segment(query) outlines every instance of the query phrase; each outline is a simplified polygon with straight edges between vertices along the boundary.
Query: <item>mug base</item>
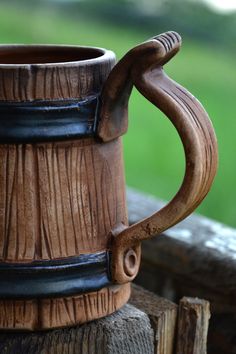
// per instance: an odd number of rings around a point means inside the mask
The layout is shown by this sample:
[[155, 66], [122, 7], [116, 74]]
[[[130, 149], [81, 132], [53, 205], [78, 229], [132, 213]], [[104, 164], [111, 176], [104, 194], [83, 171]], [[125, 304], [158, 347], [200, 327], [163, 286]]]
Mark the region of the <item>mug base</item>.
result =
[[108, 315], [114, 312], [120, 308], [129, 300], [131, 289], [130, 283], [120, 285], [113, 285], [94, 292], [80, 295], [61, 298], [22, 300], [0, 300], [0, 330], [29, 331], [46, 330], [82, 324]]

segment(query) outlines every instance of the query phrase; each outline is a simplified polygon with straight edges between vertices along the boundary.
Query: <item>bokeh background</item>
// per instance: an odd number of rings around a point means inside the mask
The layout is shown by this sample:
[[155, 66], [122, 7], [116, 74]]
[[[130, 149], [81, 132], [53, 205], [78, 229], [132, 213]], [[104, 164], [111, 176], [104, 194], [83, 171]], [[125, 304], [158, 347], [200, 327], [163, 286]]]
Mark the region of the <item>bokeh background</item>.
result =
[[[230, 7], [236, 7], [236, 0], [207, 0], [203, 1], [191, 0], [84, 0], [38, 0], [0, 1], [0, 43], [53, 43], [98, 46], [113, 50], [119, 59], [127, 50], [152, 36], [167, 30], [179, 31], [183, 39], [182, 51], [166, 66], [167, 74], [184, 86], [202, 102], [211, 117], [218, 138], [220, 158], [218, 174], [210, 193], [199, 208], [198, 212], [236, 227], [236, 59], [236, 14]], [[180, 141], [169, 120], [134, 90], [130, 99], [129, 114], [129, 130], [124, 139], [124, 149], [127, 184], [166, 200], [170, 199], [177, 190], [182, 180], [184, 171], [184, 156]]]

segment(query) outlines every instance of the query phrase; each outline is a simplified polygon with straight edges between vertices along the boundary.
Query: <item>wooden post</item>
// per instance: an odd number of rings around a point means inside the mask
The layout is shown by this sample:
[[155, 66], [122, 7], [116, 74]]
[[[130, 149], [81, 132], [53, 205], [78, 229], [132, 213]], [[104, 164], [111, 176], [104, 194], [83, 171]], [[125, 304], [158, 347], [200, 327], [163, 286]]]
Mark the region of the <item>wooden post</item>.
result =
[[[0, 354], [7, 354], [124, 354], [205, 354], [209, 315], [209, 303], [203, 300], [187, 298], [182, 299], [179, 306], [179, 318], [177, 319], [178, 306], [170, 301], [160, 297], [140, 287], [133, 285], [132, 294], [130, 302], [121, 309], [109, 316], [79, 326], [36, 332], [0, 332]], [[174, 349], [177, 342], [177, 350]]]
[[[142, 264], [136, 282], [147, 289], [176, 302], [185, 295], [209, 300], [211, 305], [211, 322], [208, 335], [208, 354], [223, 353], [231, 354], [236, 353], [235, 331], [236, 325], [236, 305], [235, 301], [236, 293], [236, 264], [235, 251], [236, 229], [202, 216], [194, 214], [156, 238], [143, 242], [142, 247]], [[129, 220], [130, 224], [136, 223], [163, 206], [163, 201], [139, 191], [129, 188], [127, 194], [128, 200]]]
[[147, 315], [131, 305], [125, 305], [122, 309], [111, 315], [102, 319], [93, 321], [83, 325], [79, 326], [62, 329], [39, 332], [31, 333], [4, 333], [0, 334], [0, 353], [5, 354], [85, 354], [153, 354], [153, 332]]
[[210, 315], [209, 303], [210, 302], [196, 298], [183, 297], [179, 304], [178, 328], [177, 341], [177, 347], [176, 354], [207, 354], [207, 339], [208, 327]]
[[129, 304], [124, 306], [122, 309], [107, 317], [79, 326], [40, 332], [29, 332], [22, 333], [4, 332], [0, 333], [0, 353], [7, 354], [45, 354], [106, 354], [173, 354], [173, 350], [175, 338], [175, 331], [178, 306], [170, 301], [157, 296], [147, 291], [140, 287], [133, 285], [132, 294]]
[[148, 316], [154, 332], [154, 350], [155, 354], [173, 354], [174, 346], [176, 325], [178, 306], [170, 301], [166, 299], [160, 297], [136, 285], [132, 285], [132, 295], [130, 301], [130, 303], [146, 313]]

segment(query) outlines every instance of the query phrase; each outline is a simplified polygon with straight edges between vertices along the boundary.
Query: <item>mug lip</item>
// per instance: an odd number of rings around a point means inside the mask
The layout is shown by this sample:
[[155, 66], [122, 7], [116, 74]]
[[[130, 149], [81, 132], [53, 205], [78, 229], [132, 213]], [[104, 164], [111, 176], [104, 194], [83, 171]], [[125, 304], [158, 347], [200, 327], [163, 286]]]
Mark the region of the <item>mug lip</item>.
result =
[[[47, 50], [48, 49], [72, 49], [79, 50], [79, 49], [97, 52], [99, 54], [96, 56], [91, 58], [78, 60], [72, 60], [58, 61], [46, 62], [18, 63], [5, 63], [0, 61], [0, 69], [21, 68], [27, 68], [36, 67], [40, 68], [61, 67], [75, 67], [87, 65], [92, 65], [101, 64], [113, 60], [117, 60], [114, 52], [110, 50], [106, 49], [102, 47], [91, 46], [56, 44], [23, 44], [0, 44], [0, 55], [2, 49], [9, 49], [9, 56], [11, 51], [17, 53], [17, 50], [24, 49], [38, 49], [39, 51], [43, 49]], [[1, 55], [0, 58], [1, 61]]]

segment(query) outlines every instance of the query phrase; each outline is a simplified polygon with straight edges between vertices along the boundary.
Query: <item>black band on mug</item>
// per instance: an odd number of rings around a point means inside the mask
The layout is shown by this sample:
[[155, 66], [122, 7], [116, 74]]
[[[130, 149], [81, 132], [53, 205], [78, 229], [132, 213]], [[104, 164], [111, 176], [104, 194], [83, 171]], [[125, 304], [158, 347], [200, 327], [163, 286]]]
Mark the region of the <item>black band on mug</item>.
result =
[[111, 284], [109, 267], [110, 261], [110, 254], [107, 252], [99, 252], [99, 253], [79, 255], [81, 256], [67, 258], [63, 260], [41, 261], [35, 261], [29, 264], [25, 263], [24, 264], [0, 263], [0, 299], [20, 299], [43, 298], [60, 297], [76, 295], [96, 291]]
[[20, 102], [0, 102], [0, 143], [26, 143], [45, 142], [76, 139], [82, 137], [89, 137], [94, 135], [96, 130], [96, 120], [98, 105], [98, 96], [93, 96], [81, 101], [75, 100], [44, 101]]

